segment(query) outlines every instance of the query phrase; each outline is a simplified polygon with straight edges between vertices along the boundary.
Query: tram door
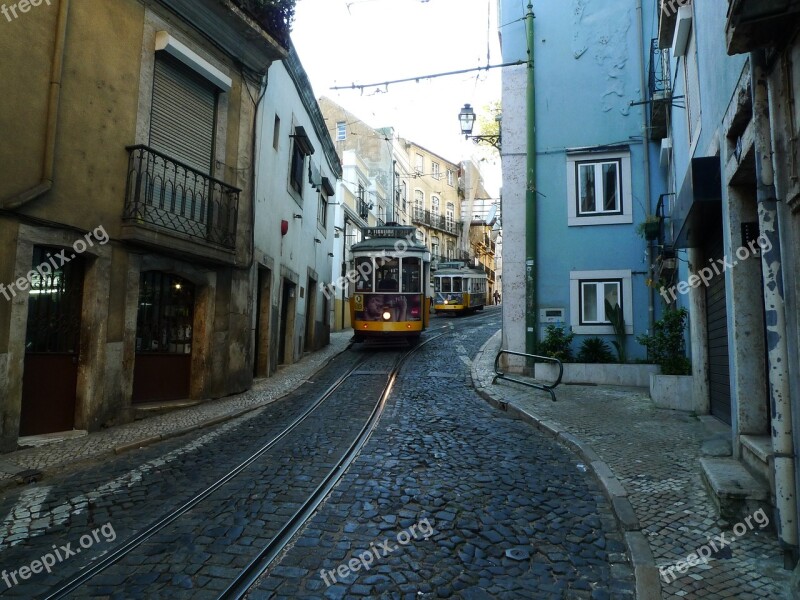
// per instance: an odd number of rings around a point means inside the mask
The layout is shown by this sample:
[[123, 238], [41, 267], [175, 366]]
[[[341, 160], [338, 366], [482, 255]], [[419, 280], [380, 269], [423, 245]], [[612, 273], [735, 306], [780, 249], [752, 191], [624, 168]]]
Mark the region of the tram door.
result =
[[192, 338], [195, 290], [192, 283], [178, 276], [157, 271], [149, 271], [141, 274], [139, 300], [137, 315], [137, 329], [132, 402], [136, 403], [185, 399], [190, 397]]
[[57, 253], [57, 249], [35, 246], [33, 254], [33, 267], [39, 267], [39, 272], [30, 281], [20, 427], [20, 436], [34, 435], [74, 429], [80, 343], [80, 333], [84, 270], [83, 260], [77, 257], [48, 273], [49, 258]]

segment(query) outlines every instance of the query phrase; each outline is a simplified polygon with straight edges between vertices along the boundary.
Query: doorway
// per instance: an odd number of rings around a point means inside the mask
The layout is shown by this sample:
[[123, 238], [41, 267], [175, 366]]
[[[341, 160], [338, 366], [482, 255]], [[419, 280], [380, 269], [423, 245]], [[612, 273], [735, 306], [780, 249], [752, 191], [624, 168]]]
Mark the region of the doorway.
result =
[[259, 267], [257, 278], [257, 292], [255, 309], [256, 313], [255, 334], [254, 377], [267, 377], [270, 373], [270, 353], [271, 279], [272, 275], [269, 269]]
[[293, 362], [294, 350], [293, 342], [295, 318], [296, 294], [296, 285], [284, 277], [283, 281], [280, 320], [279, 349], [279, 364], [290, 364]]
[[149, 271], [141, 273], [140, 282], [132, 402], [137, 403], [185, 399], [190, 397], [192, 341], [195, 295], [195, 287], [191, 282], [176, 275], [158, 271]]
[[80, 353], [80, 333], [85, 264], [79, 256], [54, 269], [49, 259], [61, 249], [33, 246], [33, 266], [39, 269], [29, 281], [28, 309], [20, 423], [20, 436], [35, 435], [70, 430], [74, 428]]

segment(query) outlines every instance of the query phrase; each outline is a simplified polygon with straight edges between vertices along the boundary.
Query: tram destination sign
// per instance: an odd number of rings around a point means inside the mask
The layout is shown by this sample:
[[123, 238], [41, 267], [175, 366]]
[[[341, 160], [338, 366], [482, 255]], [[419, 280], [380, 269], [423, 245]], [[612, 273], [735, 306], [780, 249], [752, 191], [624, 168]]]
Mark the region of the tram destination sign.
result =
[[365, 237], [372, 238], [394, 238], [409, 237], [414, 238], [416, 234], [416, 227], [398, 226], [385, 226], [383, 227], [379, 227], [365, 228], [364, 233]]

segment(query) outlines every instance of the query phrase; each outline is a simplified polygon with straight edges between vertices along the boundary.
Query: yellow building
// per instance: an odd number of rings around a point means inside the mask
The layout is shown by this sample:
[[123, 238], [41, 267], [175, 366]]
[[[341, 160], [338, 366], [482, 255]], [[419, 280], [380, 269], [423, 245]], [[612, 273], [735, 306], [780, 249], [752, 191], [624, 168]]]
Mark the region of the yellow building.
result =
[[268, 32], [269, 15], [244, 13], [241, 1], [199, 0], [56, 0], [18, 5], [13, 19], [0, 18], [0, 80], [6, 82], [0, 98], [0, 407], [0, 449], [14, 449], [20, 436], [75, 429], [91, 430], [132, 418], [135, 407], [175, 399], [218, 397], [246, 389], [252, 381], [251, 321], [253, 122], [262, 77], [272, 61], [285, 57], [284, 45], [274, 38], [287, 32]]

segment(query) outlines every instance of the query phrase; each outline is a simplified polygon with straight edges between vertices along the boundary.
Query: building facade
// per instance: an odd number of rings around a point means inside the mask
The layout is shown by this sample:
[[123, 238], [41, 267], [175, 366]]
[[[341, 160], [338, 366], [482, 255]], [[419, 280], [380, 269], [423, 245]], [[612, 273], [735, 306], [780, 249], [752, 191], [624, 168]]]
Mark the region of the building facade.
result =
[[0, 145], [0, 289], [0, 448], [15, 450], [19, 437], [74, 429], [91, 430], [132, 419], [137, 409], [174, 400], [204, 400], [246, 390], [253, 379], [252, 323], [254, 124], [263, 77], [271, 64], [287, 55], [288, 31], [269, 31], [268, 18], [246, 11], [247, 2], [160, 0], [87, 0], [36, 5], [2, 27], [0, 76], [9, 83], [0, 99], [0, 127], [7, 142]]
[[[654, 293], [647, 283], [651, 276], [648, 244], [636, 230], [655, 211], [660, 179], [652, 174], [657, 145], [646, 137], [646, 109], [641, 103], [644, 49], [640, 29], [654, 17], [653, 6], [640, 15], [634, 1], [589, 1], [574, 3], [534, 2], [533, 63], [528, 63], [525, 3], [503, 0], [499, 3], [503, 62], [526, 61], [522, 65], [503, 68], [502, 99], [503, 227], [505, 255], [510, 258], [503, 263], [503, 348], [530, 353], [544, 336], [546, 321], [570, 329], [575, 335], [575, 350], [590, 336], [612, 341], [615, 332], [605, 305], [619, 306], [624, 317], [624, 345], [628, 359], [645, 358], [645, 350], [634, 338], [649, 331], [656, 309]], [[528, 129], [527, 116], [530, 103], [535, 111], [534, 126]], [[536, 97], [529, 100], [526, 83], [531, 76]]]
[[335, 216], [334, 197], [343, 171], [320, 110], [294, 47], [290, 46], [288, 56], [270, 67], [257, 126], [258, 151], [255, 196], [255, 253], [252, 285], [255, 291], [252, 327], [254, 332], [254, 374], [259, 377], [271, 375], [279, 365], [295, 363], [305, 352], [317, 350], [328, 343], [331, 326], [331, 301], [323, 291], [334, 276]]
[[[657, 2], [659, 25], [652, 48], [673, 86], [657, 91], [664, 107], [657, 114], [663, 159], [662, 168], [667, 175], [663, 235], [668, 253], [672, 246], [682, 267], [666, 286], [674, 286], [664, 299], [690, 308], [695, 403], [700, 412], [710, 413], [730, 428], [732, 457], [703, 461], [703, 471], [710, 482], [721, 468], [744, 479], [752, 476], [764, 486], [780, 539], [794, 561], [798, 555], [798, 471], [800, 363], [798, 336], [798, 270], [800, 185], [797, 174], [798, 93], [800, 89], [800, 2], [773, 4], [736, 0], [718, 5], [700, 2]], [[721, 492], [711, 484], [712, 494]]]

